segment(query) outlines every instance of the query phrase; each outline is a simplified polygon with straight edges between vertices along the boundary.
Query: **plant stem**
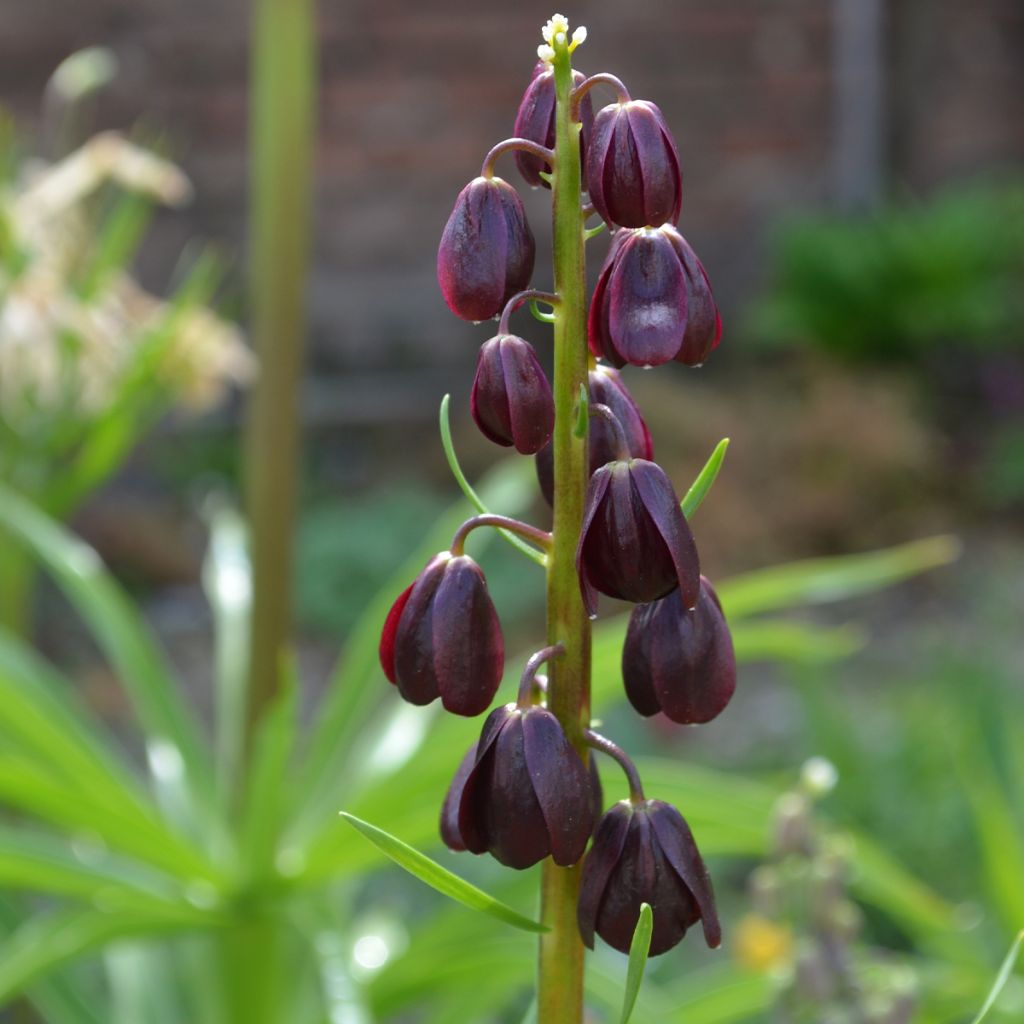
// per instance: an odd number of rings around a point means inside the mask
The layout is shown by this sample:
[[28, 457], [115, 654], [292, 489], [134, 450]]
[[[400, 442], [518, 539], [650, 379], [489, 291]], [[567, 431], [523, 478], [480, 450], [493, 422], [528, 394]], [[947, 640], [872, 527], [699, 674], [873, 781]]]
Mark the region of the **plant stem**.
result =
[[260, 373], [250, 399], [245, 441], [246, 506], [251, 532], [253, 596], [245, 729], [246, 760], [257, 723], [279, 689], [281, 655], [289, 637], [291, 610], [292, 543], [298, 452], [298, 401], [305, 331], [305, 288], [309, 243], [311, 155], [313, 146], [314, 68], [313, 0], [254, 0], [252, 11], [251, 113], [250, 122], [252, 163], [250, 296], [252, 337], [260, 362]]
[[[581, 210], [580, 125], [571, 118], [572, 71], [568, 50], [562, 45], [555, 56], [556, 120], [555, 162], [552, 183], [555, 292], [560, 296], [554, 327], [554, 396], [555, 400], [553, 545], [549, 556], [547, 590], [547, 643], [565, 645], [565, 655], [549, 663], [548, 706], [584, 759], [589, 757], [584, 739], [590, 711], [590, 623], [583, 605], [575, 564], [575, 552], [582, 524], [587, 475], [587, 438], [575, 436], [575, 404], [581, 388], [587, 385], [587, 350], [585, 338], [585, 289], [584, 224]], [[540, 938], [538, 981], [538, 1024], [581, 1024], [583, 1017], [583, 947], [575, 920], [581, 865], [561, 869], [549, 859], [543, 865], [541, 915], [550, 930]]]

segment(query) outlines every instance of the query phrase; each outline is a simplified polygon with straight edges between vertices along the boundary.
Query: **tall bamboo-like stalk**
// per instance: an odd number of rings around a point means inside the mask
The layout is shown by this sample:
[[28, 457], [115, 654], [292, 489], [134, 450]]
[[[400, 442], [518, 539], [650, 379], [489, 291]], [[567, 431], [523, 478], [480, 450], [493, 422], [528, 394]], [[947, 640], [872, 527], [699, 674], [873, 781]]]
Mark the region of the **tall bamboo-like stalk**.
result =
[[251, 155], [250, 262], [249, 287], [252, 337], [260, 362], [260, 375], [251, 395], [245, 434], [245, 498], [251, 533], [253, 592], [245, 740], [247, 751], [257, 722], [279, 688], [281, 653], [287, 642], [291, 616], [292, 541], [298, 457], [298, 401], [306, 325], [305, 294], [310, 232], [311, 169], [314, 131], [314, 76], [315, 62], [313, 0], [254, 0], [252, 11], [250, 151]]
[[[580, 124], [571, 118], [572, 69], [568, 46], [560, 45], [553, 61], [556, 91], [556, 131], [553, 200], [554, 282], [559, 299], [554, 328], [554, 394], [555, 398], [553, 546], [549, 558], [547, 585], [547, 642], [565, 644], [565, 656], [550, 662], [548, 706], [584, 759], [587, 755], [583, 734], [590, 721], [590, 623], [581, 599], [574, 556], [582, 524], [587, 477], [587, 441], [574, 430], [577, 398], [587, 385], [588, 359], [585, 330], [586, 301], [585, 282], [584, 219], [581, 207]], [[542, 882], [542, 921], [550, 930], [540, 938], [538, 978], [538, 1024], [579, 1024], [583, 1018], [583, 948], [576, 922], [581, 865], [561, 869], [550, 859], [544, 862]]]

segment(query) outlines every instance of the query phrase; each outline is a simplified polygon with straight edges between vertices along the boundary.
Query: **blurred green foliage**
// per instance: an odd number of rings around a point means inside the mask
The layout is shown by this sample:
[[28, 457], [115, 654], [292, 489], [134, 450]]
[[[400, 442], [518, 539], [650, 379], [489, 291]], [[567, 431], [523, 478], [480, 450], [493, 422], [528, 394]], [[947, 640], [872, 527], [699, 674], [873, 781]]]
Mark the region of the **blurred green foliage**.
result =
[[946, 349], [951, 353], [1021, 351], [1024, 340], [1024, 184], [1015, 182], [947, 190], [924, 202], [891, 204], [868, 217], [812, 216], [797, 219], [781, 227], [774, 248], [775, 276], [770, 290], [755, 307], [749, 326], [756, 335], [774, 344], [811, 346], [848, 359], [878, 362], [916, 360]]

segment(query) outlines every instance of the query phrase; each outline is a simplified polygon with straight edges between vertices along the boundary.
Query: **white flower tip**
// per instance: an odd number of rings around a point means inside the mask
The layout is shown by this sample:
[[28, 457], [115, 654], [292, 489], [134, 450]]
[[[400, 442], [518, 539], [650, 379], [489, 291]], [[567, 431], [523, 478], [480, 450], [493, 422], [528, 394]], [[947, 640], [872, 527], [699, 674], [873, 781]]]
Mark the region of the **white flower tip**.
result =
[[555, 51], [550, 45], [542, 44], [538, 47], [537, 52], [538, 58], [542, 61], [548, 63], [552, 63], [555, 56]]
[[803, 765], [801, 773], [801, 785], [812, 797], [821, 797], [830, 792], [838, 782], [838, 771], [832, 762], [822, 757], [812, 757]]
[[559, 33], [566, 34], [568, 31], [568, 20], [562, 14], [554, 14], [542, 28], [542, 36], [545, 41], [550, 44], [554, 42], [555, 38]]
[[587, 30], [585, 26], [580, 26], [572, 32], [572, 49], [574, 49], [585, 41], [587, 37]]

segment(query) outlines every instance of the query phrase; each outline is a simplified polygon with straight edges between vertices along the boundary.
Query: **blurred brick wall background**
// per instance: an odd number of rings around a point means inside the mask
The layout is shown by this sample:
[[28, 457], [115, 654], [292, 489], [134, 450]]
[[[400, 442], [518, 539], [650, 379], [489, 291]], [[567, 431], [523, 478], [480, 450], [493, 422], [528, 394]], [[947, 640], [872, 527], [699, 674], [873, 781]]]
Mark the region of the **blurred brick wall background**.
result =
[[[373, 372], [400, 365], [416, 370], [456, 360], [468, 382], [464, 347], [479, 342], [479, 331], [453, 321], [436, 291], [433, 269], [437, 238], [458, 189], [475, 174], [488, 147], [508, 134], [550, 3], [531, 0], [492, 5], [384, 0], [342, 3], [321, 1], [322, 102], [316, 207], [316, 249], [312, 287], [314, 370], [324, 378], [343, 371]], [[763, 278], [765, 233], [775, 219], [798, 208], [824, 205], [833, 199], [835, 123], [833, 9], [828, 0], [726, 0], [714, 5], [692, 0], [659, 3], [598, 1], [564, 9], [573, 24], [587, 23], [591, 36], [579, 56], [583, 70], [616, 72], [638, 96], [661, 104], [681, 149], [686, 187], [681, 225], [709, 269], [727, 320]], [[247, 3], [237, 0], [6, 0], [0, 42], [0, 100], [31, 126], [47, 76], [62, 58], [84, 45], [108, 45], [118, 56], [122, 72], [96, 112], [102, 126], [130, 127], [141, 118], [165, 133], [198, 189], [191, 209], [163, 217], [144, 273], [158, 284], [189, 237], [211, 238], [233, 253], [244, 249]], [[1024, 161], [1024, 6], [1017, 0], [890, 0], [883, 17], [885, 181], [898, 194]], [[526, 197], [540, 243], [546, 234], [547, 197]], [[435, 404], [431, 389], [412, 388], [408, 400], [428, 402]], [[511, 160], [498, 171], [515, 181]], [[549, 273], [542, 264], [535, 278], [541, 285]]]

